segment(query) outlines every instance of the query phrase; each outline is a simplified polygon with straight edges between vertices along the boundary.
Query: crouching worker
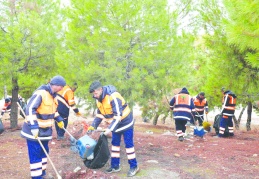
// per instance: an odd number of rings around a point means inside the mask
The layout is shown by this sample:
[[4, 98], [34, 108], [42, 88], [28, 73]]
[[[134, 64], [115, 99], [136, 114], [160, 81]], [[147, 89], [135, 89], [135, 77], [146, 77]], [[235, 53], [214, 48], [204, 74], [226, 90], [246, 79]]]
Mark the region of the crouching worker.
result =
[[52, 133], [53, 119], [57, 122], [60, 128], [64, 128], [63, 118], [58, 115], [57, 108], [58, 103], [56, 99], [56, 93], [64, 87], [66, 83], [62, 76], [56, 76], [51, 79], [50, 84], [40, 86], [33, 94], [28, 102], [25, 113], [26, 114], [26, 118], [21, 131], [21, 136], [26, 139], [27, 143], [30, 166], [31, 177], [34, 179], [42, 179], [46, 174], [47, 161], [47, 157], [38, 140], [40, 140], [48, 154], [49, 152], [48, 142], [52, 139]]
[[1, 112], [1, 116], [5, 115], [4, 114], [4, 113], [12, 111], [11, 110], [11, 98], [7, 97], [6, 99], [5, 97], [5, 102]]
[[[59, 103], [57, 110], [60, 115], [64, 120], [64, 128], [66, 129], [68, 125], [68, 120], [69, 116], [70, 108], [73, 109], [73, 110], [77, 116], [81, 116], [81, 114], [76, 106], [75, 100], [74, 97], [74, 93], [78, 87], [77, 83], [73, 83], [75, 84], [72, 86], [67, 85], [60, 91], [57, 94], [58, 103]], [[65, 131], [63, 128], [59, 128], [56, 122], [55, 125], [55, 126], [57, 134], [57, 140], [63, 140], [64, 138]]]
[[228, 129], [229, 135], [230, 136], [234, 136], [234, 127], [232, 118], [233, 118], [235, 112], [236, 100], [237, 97], [232, 91], [228, 90], [226, 92], [224, 88], [222, 88], [222, 92], [224, 96], [223, 95], [222, 102], [222, 108], [221, 112], [222, 116], [220, 120], [220, 124], [218, 137], [225, 137], [226, 135], [226, 128]]
[[110, 168], [106, 170], [106, 174], [107, 173], [119, 172], [121, 170], [120, 163], [120, 150], [121, 136], [123, 136], [127, 155], [130, 168], [127, 174], [128, 177], [134, 176], [139, 170], [136, 158], [133, 139], [134, 134], [133, 133], [134, 119], [129, 107], [122, 96], [116, 90], [114, 86], [110, 85], [106, 86], [102, 86], [100, 82], [94, 81], [89, 88], [89, 92], [93, 94], [93, 96], [96, 100], [98, 111], [97, 109], [97, 114], [92, 124], [88, 130], [98, 129], [97, 128], [103, 119], [104, 120], [109, 123], [110, 123], [108, 128], [103, 134], [107, 136], [112, 131], [112, 139], [111, 144], [112, 142], [111, 155], [111, 164]]

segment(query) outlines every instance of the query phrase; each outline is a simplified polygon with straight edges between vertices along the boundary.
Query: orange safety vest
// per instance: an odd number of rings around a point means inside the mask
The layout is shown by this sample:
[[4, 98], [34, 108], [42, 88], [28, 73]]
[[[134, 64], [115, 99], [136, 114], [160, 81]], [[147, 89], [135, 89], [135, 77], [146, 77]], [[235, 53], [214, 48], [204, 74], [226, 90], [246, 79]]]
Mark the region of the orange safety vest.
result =
[[[112, 119], [113, 121], [113, 110], [111, 104], [112, 100], [113, 102], [114, 98], [116, 98], [120, 99], [122, 102], [122, 107], [126, 103], [123, 97], [117, 92], [115, 92], [110, 95], [106, 95], [103, 99], [102, 102], [99, 102], [97, 99], [97, 107], [102, 115], [106, 118], [107, 122], [111, 122]], [[121, 115], [122, 116], [121, 119], [122, 120], [129, 115], [130, 111], [130, 109], [127, 105], [125, 109], [123, 111]], [[101, 118], [103, 117], [99, 114], [100, 115], [96, 115], [96, 116]], [[117, 112], [119, 112], [118, 110]]]
[[206, 104], [207, 100], [206, 99], [202, 99], [202, 101], [201, 101], [197, 98], [195, 96], [194, 103], [196, 112], [197, 111], [204, 111], [204, 108]]
[[[191, 109], [189, 107], [191, 104], [190, 95], [186, 94], [177, 94], [175, 97], [175, 106], [173, 110], [174, 112], [178, 111], [182, 111], [191, 112]], [[183, 105], [188, 105], [185, 107], [181, 105]]]
[[[52, 97], [50, 93], [44, 90], [39, 90], [34, 93], [42, 96], [42, 101], [41, 105], [37, 108], [37, 112], [39, 115], [46, 116], [51, 116], [56, 117], [57, 113], [56, 112], [58, 104], [57, 99]], [[51, 127], [53, 124], [53, 119], [55, 118], [41, 119], [37, 119], [39, 127], [44, 128]]]
[[236, 102], [236, 98], [235, 98], [232, 96], [228, 94], [225, 94], [222, 99], [222, 103], [224, 104], [226, 95], [228, 98], [228, 99], [224, 107], [224, 109], [234, 111], [235, 110]]
[[[59, 95], [63, 97], [64, 98], [62, 98], [58, 96], [58, 100], [59, 100], [65, 105], [69, 108], [70, 106], [75, 105], [74, 94], [74, 93], [68, 85], [66, 85], [62, 90], [58, 92]], [[64, 100], [65, 98], [65, 102]]]

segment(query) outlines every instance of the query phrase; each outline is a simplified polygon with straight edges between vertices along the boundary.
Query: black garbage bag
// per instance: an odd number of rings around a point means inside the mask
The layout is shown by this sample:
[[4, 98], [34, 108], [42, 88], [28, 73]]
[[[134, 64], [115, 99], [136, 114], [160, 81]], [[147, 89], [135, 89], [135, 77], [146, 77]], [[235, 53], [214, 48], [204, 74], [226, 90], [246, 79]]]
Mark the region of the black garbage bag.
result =
[[1, 135], [4, 131], [4, 126], [1, 119], [0, 120], [0, 133]]
[[84, 162], [85, 166], [88, 168], [93, 169], [97, 169], [101, 168], [106, 164], [110, 157], [110, 151], [109, 149], [107, 137], [103, 134], [101, 134], [96, 145], [94, 149], [94, 158], [91, 160], [86, 159]]
[[[221, 117], [222, 119], [222, 114], [217, 114], [214, 119], [213, 127], [215, 130], [216, 135], [220, 134], [219, 133], [220, 123]], [[225, 137], [229, 136], [229, 131], [227, 126], [225, 129], [224, 135]]]

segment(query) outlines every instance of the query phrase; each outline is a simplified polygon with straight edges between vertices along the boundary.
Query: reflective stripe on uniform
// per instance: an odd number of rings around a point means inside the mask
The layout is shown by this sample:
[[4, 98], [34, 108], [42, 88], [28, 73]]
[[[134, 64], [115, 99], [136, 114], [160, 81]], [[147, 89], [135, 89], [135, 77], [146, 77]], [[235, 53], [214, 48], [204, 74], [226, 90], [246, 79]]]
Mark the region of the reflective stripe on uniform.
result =
[[136, 157], [135, 153], [131, 154], [127, 154], [128, 161], [129, 160], [131, 160], [136, 158]]
[[178, 111], [183, 111], [191, 113], [191, 109], [180, 107], [177, 107], [176, 109], [175, 107], [173, 111], [175, 112]]
[[111, 150], [114, 151], [120, 151], [120, 146], [112, 146]]
[[45, 170], [47, 166], [47, 158], [42, 158], [42, 169]]
[[126, 148], [126, 152], [128, 153], [131, 153], [135, 152], [135, 151], [134, 147], [130, 148]]
[[34, 170], [35, 169], [43, 167], [42, 166], [42, 162], [37, 162], [39, 163], [34, 163], [30, 164], [30, 169]]
[[116, 158], [120, 158], [120, 153], [118, 152], [112, 152], [111, 155], [111, 157]]

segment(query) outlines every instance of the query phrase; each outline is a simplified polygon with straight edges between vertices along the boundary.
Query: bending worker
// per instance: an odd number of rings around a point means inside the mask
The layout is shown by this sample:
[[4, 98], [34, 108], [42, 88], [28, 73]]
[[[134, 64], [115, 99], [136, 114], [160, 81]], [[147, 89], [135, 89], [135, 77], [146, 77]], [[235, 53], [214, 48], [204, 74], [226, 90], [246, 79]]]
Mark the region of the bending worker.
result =
[[198, 120], [199, 124], [199, 126], [202, 126], [204, 119], [204, 110], [207, 115], [208, 113], [208, 103], [206, 97], [205, 99], [205, 94], [204, 92], [200, 92], [197, 96], [193, 98], [194, 106], [195, 104], [195, 109], [193, 109], [193, 114], [195, 118], [195, 122], [196, 121]]
[[234, 136], [233, 117], [235, 112], [236, 100], [237, 97], [236, 96], [232, 91], [228, 90], [225, 91], [224, 87], [222, 90], [223, 95], [224, 95], [222, 99], [222, 109], [221, 111], [222, 117], [220, 120], [219, 137], [225, 137], [225, 131], [227, 127], [229, 131], [229, 136]]
[[[66, 129], [68, 124], [68, 120], [70, 109], [71, 107], [77, 116], [81, 116], [81, 114], [76, 106], [75, 100], [74, 97], [74, 93], [78, 87], [77, 83], [73, 83], [75, 84], [72, 86], [66, 85], [62, 90], [58, 92], [57, 96], [58, 102], [58, 112], [60, 115], [64, 120], [64, 128]], [[58, 127], [57, 123], [55, 123], [55, 127], [57, 132], [57, 140], [63, 140], [64, 138], [65, 130], [61, 128]]]
[[108, 128], [104, 133], [104, 135], [108, 135], [112, 131], [111, 165], [105, 172], [108, 173], [118, 172], [121, 170], [120, 163], [120, 148], [121, 138], [123, 135], [127, 155], [130, 168], [127, 174], [128, 177], [134, 176], [139, 170], [137, 163], [134, 146], [133, 137], [134, 136], [133, 131], [134, 122], [133, 115], [128, 105], [125, 101], [121, 94], [117, 92], [114, 86], [110, 85], [106, 86], [102, 86], [100, 82], [95, 81], [90, 85], [89, 92], [93, 94], [93, 98], [95, 98], [98, 110], [97, 109], [97, 114], [92, 124], [88, 130], [92, 129], [97, 129], [102, 120], [106, 121], [110, 124]]
[[5, 97], [5, 102], [1, 112], [1, 116], [5, 115], [4, 114], [4, 113], [12, 111], [11, 110], [11, 100], [8, 96], [6, 99]]

